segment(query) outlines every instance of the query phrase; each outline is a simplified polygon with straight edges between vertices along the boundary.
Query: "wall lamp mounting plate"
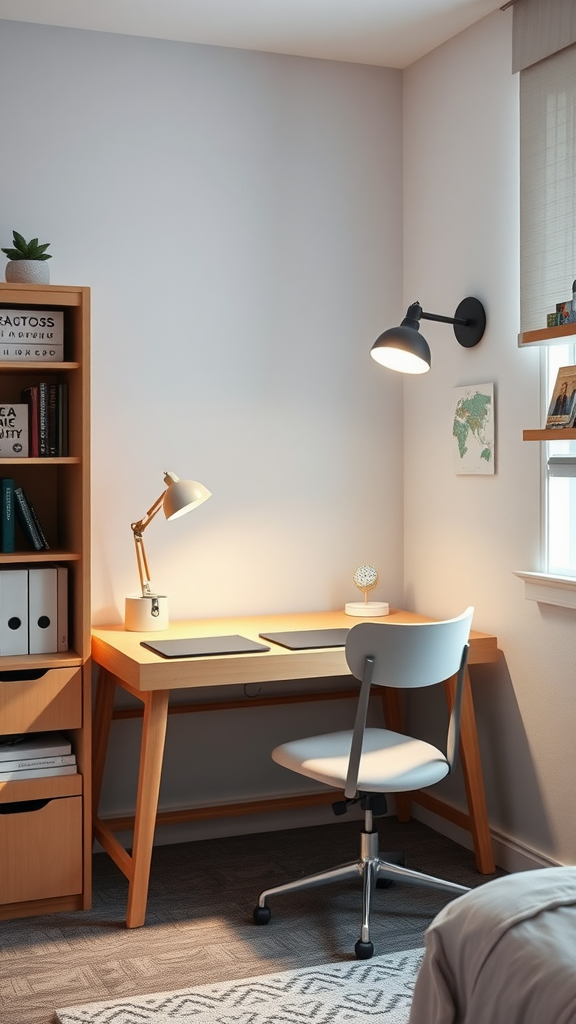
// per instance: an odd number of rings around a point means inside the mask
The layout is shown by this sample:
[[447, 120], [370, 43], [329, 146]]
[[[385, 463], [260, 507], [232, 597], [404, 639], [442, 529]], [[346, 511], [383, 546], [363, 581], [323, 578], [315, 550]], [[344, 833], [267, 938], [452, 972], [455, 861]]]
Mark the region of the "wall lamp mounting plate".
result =
[[462, 347], [471, 348], [478, 344], [484, 334], [486, 325], [486, 313], [483, 305], [477, 298], [469, 296], [460, 302], [453, 317], [448, 317], [423, 311], [420, 303], [416, 302], [409, 306], [406, 316], [399, 327], [389, 329], [379, 336], [371, 350], [371, 355], [376, 361], [389, 368], [403, 372], [419, 374], [427, 371], [431, 364], [431, 354], [427, 341], [420, 332], [420, 320], [425, 319], [452, 324], [457, 341]]
[[[478, 344], [482, 338], [486, 328], [486, 315], [484, 306], [477, 298], [467, 297], [459, 303], [454, 316], [454, 332], [457, 340], [462, 347], [471, 348]], [[460, 322], [463, 318], [467, 322], [463, 324]]]

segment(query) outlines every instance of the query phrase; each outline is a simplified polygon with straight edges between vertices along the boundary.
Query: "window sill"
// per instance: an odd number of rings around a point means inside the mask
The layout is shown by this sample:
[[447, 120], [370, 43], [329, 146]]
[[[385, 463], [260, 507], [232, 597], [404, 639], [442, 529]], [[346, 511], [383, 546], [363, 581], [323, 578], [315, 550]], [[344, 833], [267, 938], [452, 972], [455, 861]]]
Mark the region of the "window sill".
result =
[[525, 598], [531, 600], [569, 608], [576, 609], [576, 578], [567, 576], [557, 576], [549, 574], [536, 572], [514, 572], [516, 576], [523, 580], [525, 585]]

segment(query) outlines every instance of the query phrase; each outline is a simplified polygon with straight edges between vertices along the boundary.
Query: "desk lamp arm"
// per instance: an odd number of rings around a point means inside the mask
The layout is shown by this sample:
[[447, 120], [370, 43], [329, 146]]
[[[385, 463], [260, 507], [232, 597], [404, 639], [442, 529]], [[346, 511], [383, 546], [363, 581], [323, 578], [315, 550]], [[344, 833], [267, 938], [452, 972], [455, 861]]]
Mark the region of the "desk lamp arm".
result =
[[148, 597], [153, 595], [150, 583], [150, 574], [143, 539], [143, 532], [162, 507], [166, 490], [164, 490], [160, 496], [140, 520], [131, 524], [134, 539], [138, 569], [143, 597]]

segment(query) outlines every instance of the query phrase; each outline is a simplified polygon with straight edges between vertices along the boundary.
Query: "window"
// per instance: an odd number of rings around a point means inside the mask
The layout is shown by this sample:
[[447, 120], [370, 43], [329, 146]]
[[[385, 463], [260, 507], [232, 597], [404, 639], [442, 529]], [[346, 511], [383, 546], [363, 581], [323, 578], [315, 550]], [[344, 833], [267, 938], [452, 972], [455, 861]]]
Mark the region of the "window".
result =
[[[546, 327], [548, 313], [553, 312], [558, 302], [572, 300], [572, 282], [576, 279], [576, 46], [572, 45], [550, 57], [522, 71], [520, 80], [521, 176], [521, 330], [526, 331]], [[576, 577], [576, 476], [554, 475], [560, 471], [553, 461], [558, 456], [576, 456], [576, 441], [559, 440], [542, 445], [546, 457], [545, 532], [545, 547], [542, 570], [551, 574]], [[554, 344], [544, 349], [546, 414], [559, 367], [576, 363], [576, 335], [561, 344]], [[561, 471], [576, 472], [576, 464]]]
[[[554, 575], [567, 575], [576, 577], [576, 476], [556, 476], [550, 462], [551, 457], [568, 455], [576, 457], [576, 441], [560, 440], [546, 443], [546, 500], [545, 519], [546, 525], [545, 560], [544, 571]], [[559, 367], [576, 364], [576, 345], [570, 344], [549, 346], [545, 351], [547, 388], [546, 392], [548, 405]], [[569, 469], [576, 473], [576, 464]]]

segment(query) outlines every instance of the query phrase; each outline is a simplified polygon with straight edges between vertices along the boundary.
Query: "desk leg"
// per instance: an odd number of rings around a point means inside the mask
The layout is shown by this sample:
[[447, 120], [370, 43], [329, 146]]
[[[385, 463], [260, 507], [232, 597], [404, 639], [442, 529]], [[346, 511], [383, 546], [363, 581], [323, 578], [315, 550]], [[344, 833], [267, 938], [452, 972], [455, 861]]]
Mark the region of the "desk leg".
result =
[[96, 697], [93, 715], [93, 736], [92, 799], [92, 807], [93, 819], [97, 818], [111, 722], [116, 684], [115, 677], [111, 675], [104, 669], [99, 666], [98, 673]]
[[143, 694], [144, 712], [132, 856], [132, 876], [130, 880], [126, 923], [128, 928], [138, 927], [144, 924], [146, 908], [152, 850], [158, 802], [166, 730], [169, 690], [161, 690]]
[[[386, 728], [401, 733], [405, 731], [401, 689], [390, 687], [382, 687], [382, 703]], [[399, 822], [407, 822], [411, 820], [411, 802], [409, 793], [396, 793], [395, 797], [396, 815]]]
[[[482, 770], [479, 749], [475, 716], [468, 669], [466, 669], [462, 706], [459, 755], [461, 760], [466, 792], [471, 831], [478, 870], [485, 874], [492, 874], [495, 870], [495, 865], [489, 826]], [[449, 712], [451, 712], [454, 700], [456, 685], [456, 677], [452, 677], [444, 683]]]

